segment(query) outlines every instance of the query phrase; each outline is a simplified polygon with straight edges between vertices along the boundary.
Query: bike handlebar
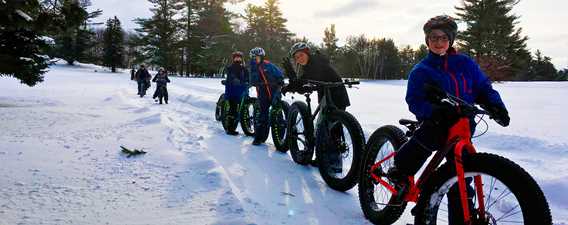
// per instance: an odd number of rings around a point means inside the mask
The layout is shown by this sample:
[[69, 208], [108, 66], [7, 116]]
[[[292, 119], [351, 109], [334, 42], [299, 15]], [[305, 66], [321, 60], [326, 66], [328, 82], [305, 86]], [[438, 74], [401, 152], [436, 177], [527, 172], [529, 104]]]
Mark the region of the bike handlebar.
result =
[[485, 115], [489, 115], [491, 119], [495, 116], [491, 112], [481, 109], [475, 105], [469, 103], [460, 98], [455, 96], [448, 93], [436, 86], [428, 84], [424, 84], [424, 89], [426, 93], [431, 95], [435, 99], [430, 99], [431, 102], [441, 104], [449, 104], [455, 107], [460, 109], [461, 113], [466, 116]]
[[324, 81], [308, 80], [304, 80], [305, 83], [311, 84], [315, 86], [322, 87], [330, 87], [347, 86], [351, 89], [352, 85], [357, 85], [361, 83], [358, 81], [349, 81], [347, 80], [339, 82], [328, 82]]

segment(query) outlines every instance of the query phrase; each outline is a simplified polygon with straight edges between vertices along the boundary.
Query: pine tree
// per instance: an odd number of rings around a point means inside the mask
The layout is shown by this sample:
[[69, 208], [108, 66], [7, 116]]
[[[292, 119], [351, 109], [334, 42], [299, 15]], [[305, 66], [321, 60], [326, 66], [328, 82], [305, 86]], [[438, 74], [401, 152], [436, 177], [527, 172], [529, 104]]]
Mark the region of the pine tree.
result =
[[279, 59], [287, 55], [290, 44], [290, 39], [292, 35], [288, 29], [287, 29], [285, 24], [288, 20], [284, 18], [279, 6], [279, 0], [266, 0], [264, 8], [265, 12], [265, 17], [267, 28], [267, 43], [266, 47], [274, 59]]
[[458, 41], [460, 49], [473, 57], [477, 60], [481, 67], [493, 80], [510, 80], [527, 70], [527, 65], [530, 59], [530, 54], [526, 46], [527, 37], [521, 34], [522, 28], [515, 28], [519, 17], [510, 13], [514, 6], [519, 3], [519, 0], [464, 0], [462, 7], [455, 7], [458, 11], [457, 15], [467, 24], [467, 29], [458, 35]]
[[415, 61], [414, 65], [415, 64], [419, 63], [421, 60], [427, 56], [429, 52], [428, 48], [425, 44], [421, 44], [417, 50], [415, 52], [415, 57], [414, 55]]
[[148, 63], [163, 67], [169, 71], [176, 71], [177, 58], [179, 54], [179, 42], [181, 38], [178, 29], [180, 27], [178, 18], [176, 20], [176, 14], [183, 8], [183, 4], [181, 0], [148, 0], [153, 4], [153, 8], [151, 10], [154, 15], [149, 19], [136, 18], [136, 22], [142, 27], [135, 30], [140, 34], [142, 47], [145, 54], [144, 56]]
[[205, 0], [198, 9], [198, 19], [194, 27], [201, 45], [200, 49], [196, 53], [200, 54], [195, 58], [194, 63], [195, 65], [201, 73], [212, 74], [220, 74], [228, 62], [234, 43], [230, 38], [233, 34], [233, 33], [230, 21], [232, 15], [224, 9], [224, 4], [228, 0]]
[[250, 48], [251, 47], [259, 46], [264, 48], [267, 52], [268, 57], [275, 60], [279, 60], [283, 57], [287, 56], [289, 48], [292, 43], [290, 38], [294, 35], [287, 29], [285, 24], [287, 21], [283, 16], [279, 6], [279, 0], [267, 0], [264, 6], [256, 6], [249, 4], [245, 10], [245, 19], [247, 23], [247, 27], [245, 31], [245, 40], [248, 40]]
[[561, 81], [568, 81], [568, 68], [565, 68], [565, 69], [558, 71], [558, 76], [557, 74], [558, 79], [556, 80]]
[[401, 67], [400, 74], [402, 78], [407, 79], [408, 75], [415, 64], [416, 64], [415, 53], [414, 49], [411, 48], [411, 46], [407, 46], [405, 47], [399, 51], [399, 56], [401, 64]]
[[124, 33], [121, 27], [120, 22], [116, 16], [108, 20], [106, 25], [107, 27], [104, 34], [104, 59], [103, 61], [104, 65], [110, 67], [112, 72], [116, 72], [116, 68], [123, 65], [122, 59], [123, 61], [124, 48], [123, 44], [124, 40]]
[[185, 75], [189, 76], [191, 72], [191, 64], [193, 59], [196, 54], [198, 47], [196, 39], [192, 38], [195, 28], [194, 28], [198, 17], [196, 12], [198, 11], [196, 1], [194, 0], [184, 0], [183, 3], [184, 3], [183, 7], [182, 18], [180, 19], [181, 27], [184, 33], [180, 44], [182, 46], [181, 57], [182, 63], [180, 69], [180, 76], [185, 71]]
[[98, 16], [103, 12], [100, 10], [89, 12], [85, 9], [91, 4], [89, 0], [78, 1], [74, 0], [64, 0], [59, 10], [61, 18], [60, 17], [59, 30], [57, 28], [55, 56], [59, 57], [65, 60], [68, 64], [72, 65], [75, 61], [80, 60], [89, 61], [86, 56], [87, 50], [94, 46], [94, 32], [88, 28], [87, 24], [89, 20]]
[[336, 36], [335, 24], [331, 24], [330, 27], [325, 29], [324, 34], [323, 42], [324, 48], [324, 52], [328, 55], [331, 62], [335, 62], [335, 60], [338, 48], [337, 43], [339, 39]]
[[42, 8], [38, 1], [34, 0], [7, 0], [0, 3], [0, 76], [5, 76], [14, 77], [29, 86], [33, 86], [39, 82], [43, 82], [43, 76], [50, 62], [48, 57], [44, 55], [47, 46], [46, 39], [41, 37], [46, 33], [45, 27], [45, 22], [52, 21], [54, 16]]
[[355, 37], [348, 37], [346, 46], [347, 52], [343, 52], [348, 56], [344, 59], [356, 61], [356, 68], [350, 73], [362, 78], [373, 79], [399, 79], [402, 77], [400, 72], [401, 64], [398, 49], [395, 45], [392, 39], [381, 38], [369, 39], [362, 35]]
[[555, 81], [560, 79], [558, 72], [552, 63], [551, 58], [547, 56], [543, 56], [540, 50], [537, 50], [534, 58], [530, 61], [527, 75], [522, 79], [528, 81]]

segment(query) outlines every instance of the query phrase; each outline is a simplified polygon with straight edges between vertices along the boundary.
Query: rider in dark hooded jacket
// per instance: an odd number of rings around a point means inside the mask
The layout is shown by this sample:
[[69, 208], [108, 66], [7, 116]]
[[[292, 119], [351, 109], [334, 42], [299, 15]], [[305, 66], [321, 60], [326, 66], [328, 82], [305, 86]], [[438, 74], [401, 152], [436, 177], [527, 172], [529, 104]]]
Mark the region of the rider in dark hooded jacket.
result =
[[[225, 84], [225, 97], [229, 102], [229, 112], [228, 116], [230, 117], [229, 122], [236, 123], [238, 109], [238, 105], [243, 95], [248, 94], [249, 77], [249, 73], [247, 69], [243, 64], [243, 53], [238, 51], [232, 53], [232, 64], [226, 67], [227, 78]], [[227, 134], [232, 135], [236, 135], [239, 133], [234, 130], [229, 130]]]
[[[290, 54], [294, 59], [298, 68], [299, 75], [294, 70], [289, 59], [285, 58], [283, 63], [287, 75], [290, 79], [290, 84], [283, 88], [283, 93], [288, 92], [304, 92], [303, 86], [307, 80], [311, 80], [327, 82], [342, 82], [342, 79], [332, 66], [327, 58], [320, 54], [311, 52], [310, 48], [305, 42], [298, 42], [291, 47]], [[331, 136], [335, 143], [334, 146], [329, 146], [326, 156], [332, 170], [338, 172], [342, 171], [342, 141], [343, 131], [341, 126], [338, 126], [331, 130]], [[349, 98], [345, 86], [341, 86], [331, 88], [331, 98], [335, 106], [341, 110], [345, 110], [350, 104]], [[318, 102], [321, 102], [324, 96], [323, 89], [318, 89]], [[315, 164], [316, 159], [312, 164]]]
[[[321, 54], [311, 51], [309, 46], [306, 43], [300, 42], [293, 45], [290, 51], [290, 57], [293, 57], [295, 61], [300, 68], [298, 72], [300, 73], [299, 76], [293, 68], [289, 59], [284, 59], [284, 65], [286, 74], [290, 79], [290, 84], [282, 91], [297, 92], [301, 92], [302, 86], [304, 84], [304, 80], [313, 80], [327, 82], [341, 82], [342, 80], [338, 73], [332, 66], [327, 58]], [[334, 101], [334, 104], [340, 109], [345, 110], [350, 104], [349, 98], [345, 86], [341, 86], [339, 87], [335, 87], [331, 89], [331, 96]], [[323, 95], [323, 90], [318, 90], [318, 98], [320, 102]]]

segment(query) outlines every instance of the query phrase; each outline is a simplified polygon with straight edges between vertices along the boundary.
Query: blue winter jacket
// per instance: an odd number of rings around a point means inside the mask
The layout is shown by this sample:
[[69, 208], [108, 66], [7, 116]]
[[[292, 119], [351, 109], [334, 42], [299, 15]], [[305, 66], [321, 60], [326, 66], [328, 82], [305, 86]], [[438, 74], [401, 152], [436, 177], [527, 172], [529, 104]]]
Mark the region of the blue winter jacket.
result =
[[462, 99], [471, 104], [477, 103], [496, 106], [505, 107], [498, 92], [494, 90], [488, 77], [483, 73], [478, 65], [472, 59], [465, 55], [459, 54], [451, 48], [446, 55], [442, 56], [437, 55], [431, 52], [419, 63], [413, 68], [409, 75], [406, 97], [406, 101], [409, 106], [409, 110], [415, 115], [418, 120], [422, 120], [429, 119], [432, 114], [432, 108], [431, 103], [427, 100], [423, 88], [426, 83], [433, 84], [443, 89], [447, 92]]
[[271, 100], [276, 97], [280, 97], [280, 90], [283, 83], [283, 73], [280, 68], [271, 63], [267, 60], [263, 60], [261, 64], [257, 64], [255, 60], [251, 60], [250, 64], [251, 78], [251, 84], [257, 87], [258, 95], [260, 99], [267, 99]]
[[248, 94], [249, 73], [247, 69], [243, 66], [239, 64], [232, 64], [226, 68], [227, 77], [225, 87], [225, 98], [231, 101], [239, 101], [243, 95]]

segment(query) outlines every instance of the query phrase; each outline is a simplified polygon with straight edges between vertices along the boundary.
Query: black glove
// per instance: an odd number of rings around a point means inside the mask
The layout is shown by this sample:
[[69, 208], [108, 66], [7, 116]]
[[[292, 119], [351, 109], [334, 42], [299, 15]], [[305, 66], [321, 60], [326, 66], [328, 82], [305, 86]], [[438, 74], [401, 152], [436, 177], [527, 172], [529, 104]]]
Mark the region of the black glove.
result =
[[425, 85], [424, 83], [423, 92], [424, 90], [426, 100], [427, 100], [432, 103], [438, 104], [442, 99], [447, 97], [447, 93], [442, 89], [436, 85], [434, 84], [426, 83]]
[[282, 62], [282, 68], [284, 69], [286, 77], [287, 76], [291, 80], [295, 80], [297, 77], [297, 75], [293, 67], [289, 57], [283, 57]]
[[459, 119], [461, 115], [458, 110], [458, 108], [447, 103], [441, 103], [439, 104], [432, 104], [432, 111], [431, 120], [436, 123], [445, 126], [449, 127], [456, 123]]
[[487, 108], [490, 113], [492, 118], [500, 125], [504, 127], [506, 127], [508, 126], [510, 122], [510, 118], [508, 114], [508, 112], [506, 108], [501, 106], [492, 106]]

